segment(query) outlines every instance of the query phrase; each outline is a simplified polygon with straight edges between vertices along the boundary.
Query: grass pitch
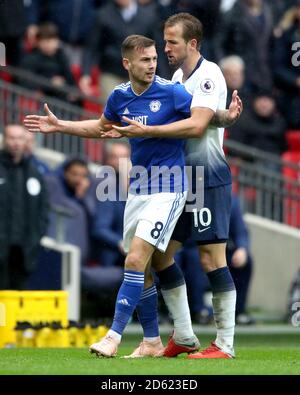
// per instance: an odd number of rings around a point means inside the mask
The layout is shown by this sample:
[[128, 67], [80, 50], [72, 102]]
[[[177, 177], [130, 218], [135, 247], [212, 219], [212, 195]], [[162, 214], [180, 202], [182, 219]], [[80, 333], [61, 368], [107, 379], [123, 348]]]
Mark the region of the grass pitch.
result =
[[[212, 375], [216, 374], [221, 375], [300, 375], [300, 330], [299, 333], [260, 335], [238, 334], [235, 339], [236, 359], [228, 360], [187, 360], [184, 354], [176, 358], [147, 358], [131, 360], [119, 358], [123, 355], [130, 354], [140, 341], [139, 336], [125, 335], [119, 350], [119, 356], [115, 358], [98, 358], [94, 355], [90, 355], [86, 349], [0, 349], [0, 375], [7, 375], [129, 375]], [[202, 346], [206, 347], [213, 337], [206, 335], [201, 337]], [[164, 342], [167, 339], [163, 337]]]

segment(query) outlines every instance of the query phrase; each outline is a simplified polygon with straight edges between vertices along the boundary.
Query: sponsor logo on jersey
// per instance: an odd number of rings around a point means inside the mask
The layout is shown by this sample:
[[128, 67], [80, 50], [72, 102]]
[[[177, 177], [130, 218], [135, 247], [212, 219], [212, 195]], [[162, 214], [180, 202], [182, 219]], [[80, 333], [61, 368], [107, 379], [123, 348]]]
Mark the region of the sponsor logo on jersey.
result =
[[133, 116], [132, 119], [144, 125], [148, 125], [147, 124], [148, 115], [144, 115], [142, 116]]
[[149, 106], [151, 111], [153, 112], [157, 112], [159, 111], [161, 106], [161, 102], [157, 100], [153, 100], [153, 102], [152, 100]]
[[126, 107], [124, 111], [123, 112], [124, 116], [125, 115], [129, 114], [129, 111], [127, 107]]
[[214, 82], [210, 79], [203, 79], [205, 80], [201, 81], [200, 86], [201, 90], [205, 93], [210, 93], [214, 91], [215, 87]]

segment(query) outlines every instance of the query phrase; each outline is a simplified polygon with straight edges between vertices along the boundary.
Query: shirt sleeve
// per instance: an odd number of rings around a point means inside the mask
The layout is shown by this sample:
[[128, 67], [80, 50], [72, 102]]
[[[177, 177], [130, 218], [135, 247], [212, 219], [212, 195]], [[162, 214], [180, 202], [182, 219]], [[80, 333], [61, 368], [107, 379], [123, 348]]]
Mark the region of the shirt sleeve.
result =
[[190, 111], [192, 100], [192, 96], [190, 92], [188, 92], [184, 85], [183, 85], [179, 83], [175, 83], [173, 87], [174, 102], [176, 111], [177, 111], [184, 114], [186, 118], [190, 116]]
[[109, 97], [108, 99], [103, 113], [106, 119], [113, 121], [120, 122], [120, 117], [117, 113], [116, 110], [116, 106], [115, 102], [116, 98], [115, 95], [115, 91], [113, 91]]
[[218, 108], [221, 88], [221, 75], [212, 72], [203, 78], [199, 78], [196, 84], [196, 89], [194, 90], [193, 99], [191, 104], [191, 108], [196, 107], [200, 107], [209, 108], [215, 112]]

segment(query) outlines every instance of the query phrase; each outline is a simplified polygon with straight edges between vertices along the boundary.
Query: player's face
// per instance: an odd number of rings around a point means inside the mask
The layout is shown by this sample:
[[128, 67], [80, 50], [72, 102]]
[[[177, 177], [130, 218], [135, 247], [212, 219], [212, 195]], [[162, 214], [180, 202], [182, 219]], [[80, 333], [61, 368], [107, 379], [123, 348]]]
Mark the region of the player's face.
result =
[[126, 67], [129, 73], [130, 78], [132, 82], [135, 82], [142, 85], [147, 85], [153, 82], [157, 66], [157, 54], [156, 50], [154, 46], [151, 47], [138, 49], [134, 51], [130, 58], [131, 59], [126, 59]]
[[181, 24], [177, 24], [171, 27], [166, 27], [164, 30], [165, 50], [168, 60], [170, 66], [176, 69], [182, 66], [182, 65], [188, 56], [188, 43], [184, 40], [183, 35], [183, 28]]

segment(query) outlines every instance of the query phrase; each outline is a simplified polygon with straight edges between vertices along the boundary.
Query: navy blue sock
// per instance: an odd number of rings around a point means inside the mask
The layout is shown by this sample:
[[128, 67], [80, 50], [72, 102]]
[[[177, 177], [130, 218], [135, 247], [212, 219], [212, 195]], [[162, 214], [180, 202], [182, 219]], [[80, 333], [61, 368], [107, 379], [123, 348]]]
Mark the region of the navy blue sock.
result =
[[152, 286], [144, 290], [141, 296], [140, 302], [137, 306], [137, 313], [139, 321], [143, 329], [144, 337], [150, 338], [159, 336], [158, 317], [158, 305], [156, 285], [152, 285]]
[[124, 279], [118, 293], [115, 308], [115, 312], [113, 321], [111, 329], [116, 332], [122, 335], [122, 334], [136, 307], [140, 299], [144, 286], [144, 272], [137, 272], [129, 270], [125, 270], [124, 275]]
[[185, 284], [185, 281], [184, 276], [181, 270], [177, 264], [173, 263], [172, 265], [165, 269], [156, 273], [159, 279], [161, 289], [166, 290], [178, 287], [181, 285]]
[[234, 290], [235, 290], [235, 285], [228, 267], [227, 266], [212, 271], [207, 273], [208, 278], [212, 289], [213, 294], [223, 292], [228, 292]]

